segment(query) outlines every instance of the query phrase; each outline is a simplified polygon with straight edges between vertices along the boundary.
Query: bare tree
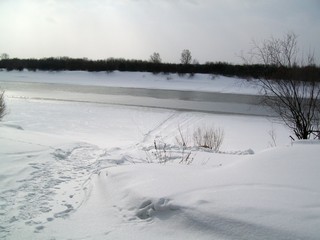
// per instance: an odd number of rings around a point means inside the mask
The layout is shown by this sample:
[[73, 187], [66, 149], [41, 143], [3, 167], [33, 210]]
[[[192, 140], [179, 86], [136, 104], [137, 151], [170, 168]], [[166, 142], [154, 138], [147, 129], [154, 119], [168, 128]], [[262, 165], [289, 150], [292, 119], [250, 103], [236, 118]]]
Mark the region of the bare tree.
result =
[[162, 61], [162, 60], [159, 53], [155, 52], [150, 56], [150, 60], [149, 61], [153, 63], [161, 63]]
[[284, 38], [278, 38], [272, 37], [269, 39], [265, 40], [261, 43], [257, 43], [256, 41], [253, 41], [253, 47], [249, 53], [251, 59], [256, 62], [266, 64], [264, 65], [285, 66], [290, 67], [296, 65], [297, 63], [298, 46], [297, 45], [297, 36], [294, 32], [289, 32], [282, 37]]
[[9, 59], [9, 55], [6, 53], [2, 53], [0, 57], [0, 59], [4, 60]]
[[197, 59], [193, 59], [192, 64], [195, 65], [199, 65], [200, 64], [198, 60]]
[[0, 122], [2, 119], [6, 114], [6, 106], [4, 98], [4, 91], [0, 91]]
[[182, 64], [186, 64], [184, 65], [191, 64], [192, 58], [192, 56], [190, 50], [186, 49], [184, 49], [181, 54], [181, 59], [180, 57], [181, 63]]
[[[273, 74], [272, 79], [262, 78], [258, 79], [258, 84], [260, 85], [263, 96], [263, 103], [271, 108], [280, 118], [284, 124], [290, 128], [298, 139], [309, 139], [314, 135], [318, 136], [320, 119], [320, 81], [314, 62], [314, 55], [309, 53], [307, 57], [307, 66], [303, 66], [298, 67], [297, 61], [297, 57], [299, 53], [297, 43], [297, 35], [291, 32], [285, 35], [282, 39], [272, 37], [271, 39], [263, 41], [261, 44], [254, 43], [254, 47], [249, 55], [256, 61], [265, 65], [272, 65], [276, 66]], [[303, 74], [300, 73], [303, 69]]]

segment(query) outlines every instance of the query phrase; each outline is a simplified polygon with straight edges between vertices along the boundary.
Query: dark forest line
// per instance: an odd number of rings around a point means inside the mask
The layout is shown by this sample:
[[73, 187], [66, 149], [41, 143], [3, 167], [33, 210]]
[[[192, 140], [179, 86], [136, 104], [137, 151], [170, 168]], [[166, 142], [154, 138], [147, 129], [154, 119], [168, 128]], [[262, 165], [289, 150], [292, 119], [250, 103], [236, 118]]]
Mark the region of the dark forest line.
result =
[[12, 58], [12, 59], [0, 59], [0, 69], [9, 71], [16, 70], [21, 71], [25, 69], [31, 71], [82, 71], [99, 72], [103, 71], [108, 72], [116, 71], [143, 72], [162, 73], [169, 74], [167, 73], [188, 74], [192, 75], [198, 73], [218, 75], [250, 79], [266, 78], [267, 79], [290, 79], [306, 81], [320, 81], [320, 68], [314, 65], [309, 66], [280, 67], [271, 65], [255, 64], [250, 65], [246, 64], [242, 65], [233, 64], [222, 62], [208, 62], [204, 64], [186, 64], [164, 63], [158, 63], [140, 60], [136, 60], [116, 59], [112, 58], [104, 60], [91, 60], [83, 58], [79, 59], [64, 57], [59, 58], [25, 59]]

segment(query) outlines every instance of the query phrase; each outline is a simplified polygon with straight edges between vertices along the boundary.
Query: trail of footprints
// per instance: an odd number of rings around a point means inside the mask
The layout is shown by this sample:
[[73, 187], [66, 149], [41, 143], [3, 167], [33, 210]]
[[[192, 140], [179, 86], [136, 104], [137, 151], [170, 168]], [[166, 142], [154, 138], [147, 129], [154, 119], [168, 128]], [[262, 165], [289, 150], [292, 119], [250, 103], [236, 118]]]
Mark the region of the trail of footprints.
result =
[[[50, 159], [41, 159], [41, 155], [37, 156], [36, 162], [29, 164], [33, 171], [27, 179], [19, 180], [17, 188], [4, 191], [0, 191], [0, 239], [6, 239], [12, 231], [28, 226], [32, 227], [34, 232], [39, 232], [44, 229], [46, 224], [53, 221], [57, 218], [64, 218], [68, 217], [70, 213], [79, 207], [84, 199], [84, 182], [89, 179], [91, 175], [98, 171], [101, 163], [107, 156], [107, 152], [94, 146], [86, 144], [74, 146], [70, 150], [57, 149], [51, 154]], [[22, 155], [21, 157], [27, 157]]]

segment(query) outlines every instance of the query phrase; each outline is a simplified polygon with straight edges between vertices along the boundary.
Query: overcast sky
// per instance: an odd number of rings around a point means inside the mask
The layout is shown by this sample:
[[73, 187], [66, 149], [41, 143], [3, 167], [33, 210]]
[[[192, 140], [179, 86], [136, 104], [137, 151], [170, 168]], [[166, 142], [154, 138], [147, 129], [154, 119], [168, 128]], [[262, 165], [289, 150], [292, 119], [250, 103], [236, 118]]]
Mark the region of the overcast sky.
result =
[[260, 41], [271, 36], [280, 37], [290, 30], [298, 35], [299, 48], [305, 52], [310, 50], [315, 51], [318, 64], [320, 57], [320, 0], [0, 0], [0, 53], [8, 53], [10, 57], [29, 58], [38, 58], [54, 56], [85, 57], [92, 59], [105, 59], [111, 57], [121, 57], [129, 59], [148, 59], [153, 52], [159, 52], [164, 62], [179, 62], [181, 51], [188, 48], [194, 57], [201, 63], [208, 61], [225, 61], [233, 63], [242, 62], [238, 56], [242, 49], [245, 53], [250, 47], [252, 40]]

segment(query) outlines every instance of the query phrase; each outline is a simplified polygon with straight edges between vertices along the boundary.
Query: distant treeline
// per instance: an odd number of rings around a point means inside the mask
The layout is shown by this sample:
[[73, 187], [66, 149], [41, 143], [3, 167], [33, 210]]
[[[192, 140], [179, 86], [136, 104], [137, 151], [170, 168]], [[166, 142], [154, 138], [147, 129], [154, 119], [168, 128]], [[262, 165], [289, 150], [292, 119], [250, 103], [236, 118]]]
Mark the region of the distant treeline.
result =
[[8, 71], [17, 70], [21, 71], [25, 69], [32, 71], [63, 71], [67, 70], [72, 71], [87, 71], [96, 72], [103, 71], [107, 72], [118, 71], [144, 72], [161, 73], [165, 73], [190, 74], [191, 77], [193, 74], [200, 73], [218, 75], [243, 78], [266, 78], [275, 79], [279, 78], [286, 79], [311, 80], [320, 81], [320, 69], [318, 66], [290, 67], [278, 67], [270, 65], [257, 64], [249, 65], [238, 65], [222, 62], [208, 62], [204, 64], [186, 64], [164, 63], [157, 63], [148, 61], [119, 59], [110, 58], [105, 60], [91, 60], [83, 58], [79, 59], [64, 57], [57, 58], [29, 59], [8, 58], [0, 60], [0, 69], [4, 69]]

